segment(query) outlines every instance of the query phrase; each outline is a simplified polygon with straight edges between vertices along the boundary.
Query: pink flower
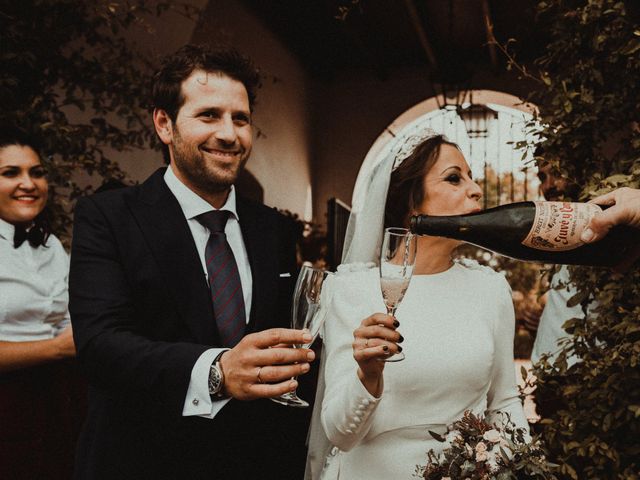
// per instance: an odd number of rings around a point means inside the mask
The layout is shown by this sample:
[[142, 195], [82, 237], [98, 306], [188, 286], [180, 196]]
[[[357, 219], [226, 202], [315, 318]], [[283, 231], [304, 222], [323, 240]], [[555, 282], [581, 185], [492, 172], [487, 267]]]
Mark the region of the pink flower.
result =
[[487, 447], [485, 443], [481, 442], [477, 442], [479, 443], [475, 446], [475, 451], [478, 453], [482, 453], [487, 451]]
[[487, 452], [485, 451], [477, 451], [475, 457], [476, 461], [479, 462], [486, 461], [488, 458]]
[[499, 432], [495, 429], [493, 429], [486, 431], [483, 435], [483, 439], [488, 441], [492, 443], [497, 443], [499, 442], [501, 437]]

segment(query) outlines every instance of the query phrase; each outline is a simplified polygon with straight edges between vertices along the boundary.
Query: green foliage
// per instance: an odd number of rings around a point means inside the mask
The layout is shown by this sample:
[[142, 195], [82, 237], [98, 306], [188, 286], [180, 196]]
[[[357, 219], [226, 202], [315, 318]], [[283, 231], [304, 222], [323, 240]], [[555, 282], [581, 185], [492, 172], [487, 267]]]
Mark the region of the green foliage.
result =
[[[542, 87], [529, 98], [538, 105], [546, 158], [552, 158], [563, 173], [582, 186], [581, 199], [586, 199], [620, 186], [640, 187], [640, 132], [637, 122], [640, 109], [640, 25], [637, 14], [637, 3], [611, 0], [548, 0], [539, 3], [539, 26], [548, 30], [550, 39], [545, 55], [537, 60]], [[566, 330], [573, 335], [555, 362], [544, 359], [536, 366], [535, 373], [538, 378], [537, 398], [551, 400], [555, 405], [542, 421], [542, 433], [563, 478], [582, 479], [636, 479], [640, 476], [640, 303], [640, 272], [637, 266], [621, 276], [607, 270], [576, 267], [571, 269], [572, 277], [582, 295], [579, 299], [584, 306], [594, 300], [598, 305], [595, 315], [586, 320], [572, 319], [565, 324]], [[572, 354], [579, 360], [569, 367], [566, 358]]]
[[69, 207], [72, 201], [83, 192], [76, 181], [79, 170], [105, 178], [123, 178], [124, 174], [116, 162], [105, 154], [105, 147], [120, 151], [135, 148], [144, 148], [155, 142], [146, 111], [149, 97], [149, 78], [154, 66], [151, 60], [140, 53], [125, 36], [133, 28], [151, 30], [144, 18], [164, 14], [170, 7], [190, 17], [195, 13], [191, 7], [170, 2], [145, 0], [0, 0], [1, 63], [0, 82], [0, 122], [17, 125], [41, 138], [49, 169], [51, 192], [50, 204], [57, 215], [58, 231], [66, 230], [71, 221]]

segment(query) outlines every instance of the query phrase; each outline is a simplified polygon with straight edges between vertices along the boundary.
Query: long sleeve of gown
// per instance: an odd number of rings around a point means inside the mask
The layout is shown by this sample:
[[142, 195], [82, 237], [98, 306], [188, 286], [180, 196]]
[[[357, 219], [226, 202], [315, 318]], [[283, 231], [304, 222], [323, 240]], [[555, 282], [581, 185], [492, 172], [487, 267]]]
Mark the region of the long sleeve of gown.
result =
[[528, 423], [525, 416], [522, 404], [517, 392], [513, 349], [515, 330], [515, 315], [509, 285], [503, 277], [497, 277], [497, 281], [504, 284], [497, 290], [503, 294], [498, 297], [498, 314], [495, 320], [493, 333], [494, 341], [494, 364], [491, 383], [487, 396], [488, 408], [487, 417], [490, 422], [501, 422], [505, 420], [501, 415], [507, 414], [515, 425], [528, 431]]
[[354, 359], [352, 350], [353, 332], [364, 318], [375, 312], [375, 306], [370, 297], [376, 293], [371, 289], [373, 274], [368, 270], [346, 275], [337, 275], [335, 292], [332, 303], [325, 322], [324, 335], [326, 361], [324, 374], [326, 384], [321, 416], [322, 425], [330, 442], [343, 451], [348, 451], [366, 436], [370, 428], [375, 411], [380, 399], [373, 396], [365, 389], [357, 376], [358, 365]]

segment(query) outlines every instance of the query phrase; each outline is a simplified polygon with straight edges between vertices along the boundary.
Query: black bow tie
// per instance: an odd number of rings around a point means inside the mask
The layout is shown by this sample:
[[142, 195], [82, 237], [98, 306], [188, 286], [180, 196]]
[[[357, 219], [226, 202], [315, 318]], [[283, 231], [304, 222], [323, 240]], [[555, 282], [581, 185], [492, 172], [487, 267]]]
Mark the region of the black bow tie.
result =
[[24, 227], [20, 226], [16, 226], [14, 234], [14, 248], [19, 248], [26, 239], [32, 247], [36, 248], [44, 243], [44, 233], [41, 228], [34, 227], [28, 230]]

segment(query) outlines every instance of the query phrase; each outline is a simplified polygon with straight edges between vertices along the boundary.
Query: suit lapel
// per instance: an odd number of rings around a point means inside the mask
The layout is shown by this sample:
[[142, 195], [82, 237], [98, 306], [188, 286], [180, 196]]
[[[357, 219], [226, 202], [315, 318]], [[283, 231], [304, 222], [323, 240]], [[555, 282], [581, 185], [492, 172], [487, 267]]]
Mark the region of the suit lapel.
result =
[[165, 169], [161, 169], [150, 177], [140, 188], [139, 201], [132, 201], [129, 206], [143, 233], [166, 283], [168, 292], [172, 296], [178, 316], [182, 318], [196, 341], [214, 346], [218, 343], [217, 334], [209, 292], [199, 256], [190, 229], [178, 202], [165, 183], [163, 177]]
[[258, 208], [242, 198], [237, 197], [237, 209], [242, 233], [249, 259], [252, 276], [252, 306], [247, 332], [258, 331], [269, 327], [269, 319], [274, 313], [274, 307], [276, 300], [274, 293], [275, 289], [274, 283], [278, 277], [278, 253], [275, 228], [273, 224], [267, 220], [263, 214], [261, 215]]

